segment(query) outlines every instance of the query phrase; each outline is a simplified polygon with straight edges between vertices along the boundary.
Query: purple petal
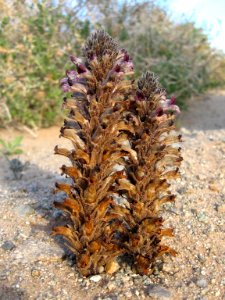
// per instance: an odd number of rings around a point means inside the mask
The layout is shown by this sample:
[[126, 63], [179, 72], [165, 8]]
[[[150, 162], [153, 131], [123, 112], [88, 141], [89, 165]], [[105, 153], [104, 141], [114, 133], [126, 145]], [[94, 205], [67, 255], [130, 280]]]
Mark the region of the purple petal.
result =
[[180, 110], [178, 106], [176, 105], [170, 105], [172, 106], [164, 107], [163, 110], [165, 112], [171, 112], [180, 113]]
[[71, 80], [75, 80], [77, 77], [77, 72], [74, 70], [69, 70], [71, 71], [66, 71], [66, 73], [67, 77]]
[[124, 61], [127, 62], [130, 60], [130, 57], [127, 52], [124, 56]]
[[117, 64], [114, 68], [114, 71], [118, 73], [121, 72], [121, 66]]
[[156, 110], [156, 116], [162, 116], [164, 113], [164, 111], [162, 107], [158, 107]]
[[162, 108], [168, 108], [170, 105], [170, 99], [164, 99], [160, 101], [160, 104]]
[[84, 73], [88, 70], [87, 69], [83, 64], [79, 64], [78, 66], [77, 64], [77, 70], [78, 74]]
[[141, 101], [145, 99], [145, 97], [143, 93], [139, 91], [136, 92], [136, 98], [135, 96], [136, 100]]
[[69, 83], [68, 82], [68, 78], [64, 78], [60, 80], [60, 85], [65, 84]]
[[69, 92], [70, 90], [70, 85], [68, 84], [62, 84], [61, 87], [62, 91], [65, 92]]
[[78, 58], [72, 55], [70, 55], [70, 58], [71, 62], [75, 64], [76, 65], [82, 61]]
[[172, 96], [170, 100], [170, 105], [174, 105], [176, 101], [176, 97], [174, 96]]
[[126, 62], [124, 66], [125, 66], [126, 71], [128, 71], [129, 72], [134, 70], [134, 66], [132, 61], [128, 61], [130, 62]]
[[89, 53], [88, 55], [88, 59], [92, 61], [92, 60], [97, 59], [97, 56], [93, 53]]

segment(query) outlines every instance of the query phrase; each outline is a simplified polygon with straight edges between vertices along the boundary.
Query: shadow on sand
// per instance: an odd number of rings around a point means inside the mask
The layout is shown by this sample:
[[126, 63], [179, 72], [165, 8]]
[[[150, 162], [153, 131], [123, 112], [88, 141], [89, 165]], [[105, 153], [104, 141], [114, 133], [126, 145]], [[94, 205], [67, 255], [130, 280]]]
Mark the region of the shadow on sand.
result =
[[[47, 224], [35, 224], [31, 225], [31, 235], [41, 231], [50, 236], [52, 232], [52, 228], [57, 225], [62, 225], [66, 223], [66, 216], [62, 212], [55, 208], [53, 202], [56, 201], [62, 201], [65, 197], [65, 193], [60, 193], [54, 194], [55, 182], [68, 182], [71, 180], [60, 175], [57, 173], [55, 173], [41, 169], [35, 164], [30, 164], [25, 171], [21, 179], [17, 180], [13, 175], [12, 171], [9, 170], [8, 161], [0, 159], [0, 162], [2, 166], [3, 174], [1, 171], [0, 177], [0, 181], [4, 188], [10, 192], [17, 194], [12, 197], [24, 198], [28, 200], [24, 207], [25, 211], [29, 207], [35, 211], [35, 214], [47, 220]], [[64, 249], [65, 253], [65, 258], [74, 259], [73, 255], [67, 249], [64, 245], [61, 237], [57, 236], [52, 236], [56, 243], [60, 245]], [[21, 207], [22, 211], [24, 203], [21, 200]]]

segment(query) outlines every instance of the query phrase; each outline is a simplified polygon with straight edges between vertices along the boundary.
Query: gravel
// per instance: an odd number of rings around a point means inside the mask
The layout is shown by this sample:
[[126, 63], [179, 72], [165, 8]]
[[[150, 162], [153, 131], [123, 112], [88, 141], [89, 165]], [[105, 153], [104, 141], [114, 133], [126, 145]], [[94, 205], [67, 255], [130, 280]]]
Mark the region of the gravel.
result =
[[[224, 279], [225, 263], [225, 221], [224, 217], [225, 209], [225, 121], [224, 117], [225, 105], [225, 96], [211, 96], [210, 101], [197, 101], [191, 105], [189, 111], [181, 117], [181, 131], [183, 135], [183, 155], [184, 159], [181, 169], [181, 179], [172, 184], [172, 189], [177, 195], [176, 204], [166, 204], [162, 213], [165, 221], [165, 227], [174, 227], [175, 238], [166, 238], [164, 243], [174, 248], [179, 254], [175, 258], [167, 256], [157, 262], [154, 272], [148, 276], [141, 276], [133, 273], [129, 266], [122, 265], [121, 269], [115, 274], [111, 276], [102, 274], [84, 278], [80, 276], [76, 269], [75, 260], [62, 245], [60, 238], [51, 237], [51, 228], [56, 224], [56, 219], [63, 223], [64, 219], [63, 214], [53, 207], [52, 203], [56, 198], [52, 193], [55, 181], [60, 180], [59, 166], [67, 162], [64, 158], [52, 155], [55, 144], [71, 145], [65, 141], [57, 138], [59, 134], [59, 128], [54, 127], [49, 129], [39, 130], [38, 139], [25, 135], [23, 144], [25, 152], [20, 158], [24, 164], [27, 160], [29, 164], [20, 180], [15, 179], [6, 161], [0, 157], [0, 199], [1, 203], [0, 218], [0, 299], [71, 300], [96, 300], [155, 299], [198, 300], [225, 299], [225, 283]], [[11, 138], [17, 136], [18, 132], [0, 130], [1, 138]], [[59, 194], [57, 198], [58, 202], [63, 196]], [[217, 116], [210, 118], [212, 113]]]
[[15, 245], [12, 241], [6, 241], [2, 244], [1, 248], [4, 250], [9, 251], [13, 250], [16, 246]]
[[202, 279], [198, 279], [196, 283], [197, 286], [201, 288], [206, 288], [208, 285], [208, 281], [204, 278], [200, 278]]
[[146, 290], [146, 294], [150, 296], [154, 297], [158, 299], [171, 299], [171, 295], [170, 291], [163, 287], [159, 285], [151, 285], [147, 286]]

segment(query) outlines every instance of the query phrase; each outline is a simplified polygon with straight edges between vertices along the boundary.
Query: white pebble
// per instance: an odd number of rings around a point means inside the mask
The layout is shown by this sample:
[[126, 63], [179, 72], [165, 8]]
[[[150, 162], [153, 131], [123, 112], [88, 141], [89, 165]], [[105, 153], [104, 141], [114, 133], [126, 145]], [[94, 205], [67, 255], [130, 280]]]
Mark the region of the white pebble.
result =
[[101, 280], [101, 276], [99, 275], [93, 275], [95, 276], [91, 276], [90, 279], [91, 281], [95, 282], [99, 282]]

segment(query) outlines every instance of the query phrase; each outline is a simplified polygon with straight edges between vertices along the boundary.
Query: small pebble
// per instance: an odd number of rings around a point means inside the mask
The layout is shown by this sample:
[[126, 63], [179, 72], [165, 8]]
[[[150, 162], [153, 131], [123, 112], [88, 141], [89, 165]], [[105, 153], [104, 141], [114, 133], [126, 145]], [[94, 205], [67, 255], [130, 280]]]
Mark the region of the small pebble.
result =
[[12, 250], [16, 247], [14, 243], [11, 241], [6, 241], [2, 244], [1, 248], [7, 251], [11, 251]]
[[132, 294], [130, 291], [126, 291], [128, 292], [124, 292], [126, 293], [124, 294], [126, 298], [132, 298], [133, 295]]
[[146, 291], [147, 295], [158, 298], [159, 299], [171, 299], [171, 295], [170, 291], [163, 287], [159, 285], [155, 285], [151, 284], [148, 287], [147, 285]]
[[220, 189], [219, 188], [217, 184], [213, 183], [212, 183], [210, 184], [209, 185], [209, 189], [214, 192], [219, 192]]
[[36, 269], [32, 269], [31, 272], [32, 277], [39, 277], [40, 275], [40, 271]]
[[199, 278], [196, 282], [196, 285], [201, 288], [206, 288], [208, 285], [208, 281], [206, 279], [202, 278], [200, 280]]
[[108, 290], [111, 291], [115, 289], [116, 288], [116, 284], [113, 282], [109, 282], [107, 286]]
[[91, 276], [90, 279], [91, 281], [96, 282], [98, 282], [103, 278], [99, 275], [93, 275], [95, 276]]
[[0, 273], [0, 282], [2, 280], [6, 280], [7, 278], [7, 277], [6, 273], [2, 273], [1, 275]]
[[225, 213], [225, 204], [223, 204], [219, 206], [218, 205], [217, 209], [219, 213]]

